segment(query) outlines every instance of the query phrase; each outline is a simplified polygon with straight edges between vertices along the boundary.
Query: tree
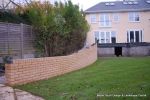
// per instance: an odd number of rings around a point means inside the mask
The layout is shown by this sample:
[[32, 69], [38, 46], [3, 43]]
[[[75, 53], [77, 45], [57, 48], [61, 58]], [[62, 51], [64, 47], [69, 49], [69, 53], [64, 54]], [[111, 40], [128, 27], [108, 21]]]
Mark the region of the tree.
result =
[[67, 55], [72, 53], [82, 48], [84, 45], [86, 37], [86, 34], [89, 28], [83, 12], [78, 9], [80, 8], [76, 5], [73, 5], [71, 1], [69, 1], [64, 4], [60, 2], [56, 2], [54, 6], [52, 5], [48, 2], [41, 3], [39, 2], [33, 2], [28, 5], [29, 6], [24, 7], [24, 10], [22, 14], [28, 15], [29, 21], [30, 19], [31, 24], [34, 28], [35, 37], [36, 45], [37, 50], [41, 52], [43, 55], [44, 56], [58, 56]]

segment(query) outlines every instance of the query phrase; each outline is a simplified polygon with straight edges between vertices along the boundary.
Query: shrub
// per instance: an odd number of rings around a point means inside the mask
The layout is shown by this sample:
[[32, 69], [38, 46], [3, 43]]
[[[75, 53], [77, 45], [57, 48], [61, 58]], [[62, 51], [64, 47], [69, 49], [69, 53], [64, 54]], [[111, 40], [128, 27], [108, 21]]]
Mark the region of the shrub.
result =
[[71, 1], [69, 1], [64, 4], [60, 2], [58, 4], [56, 1], [55, 5], [52, 5], [48, 2], [41, 3], [39, 2], [33, 2], [24, 8], [24, 11], [19, 11], [22, 12], [20, 13], [28, 16], [29, 20], [34, 28], [35, 37], [35, 41], [37, 50], [43, 54], [43, 56], [58, 56], [67, 55], [76, 51], [82, 48], [84, 45], [86, 38], [86, 34], [89, 28], [83, 12], [78, 9], [80, 8], [76, 5], [73, 5]]
[[11, 11], [0, 11], [0, 22], [4, 22], [15, 23], [19, 23], [17, 24], [21, 23], [30, 24], [29, 19], [28, 21], [27, 15], [23, 14], [16, 14], [15, 12]]

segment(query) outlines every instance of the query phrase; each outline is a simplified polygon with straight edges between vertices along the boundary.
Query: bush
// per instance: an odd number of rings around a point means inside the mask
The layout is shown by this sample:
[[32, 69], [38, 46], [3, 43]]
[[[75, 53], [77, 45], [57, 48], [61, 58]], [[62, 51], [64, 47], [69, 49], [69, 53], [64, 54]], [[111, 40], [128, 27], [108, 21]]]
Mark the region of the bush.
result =
[[6, 22], [17, 23], [21, 23], [30, 24], [34, 27], [35, 39], [35, 45], [37, 49], [37, 52], [40, 52], [40, 55], [47, 56], [57, 56], [66, 55], [74, 52], [77, 51], [83, 47], [85, 42], [86, 36], [86, 34], [88, 30], [88, 25], [85, 19], [84, 12], [80, 11], [78, 6], [77, 5], [73, 5], [71, 1], [69, 1], [64, 4], [56, 2], [54, 6], [47, 2], [42, 3], [38, 2], [33, 2], [27, 6], [21, 7], [24, 9], [16, 8], [15, 10], [5, 11], [6, 12], [0, 11], [0, 21]]
[[28, 21], [27, 15], [23, 14], [17, 14], [12, 11], [0, 11], [0, 22], [4, 22], [15, 23], [19, 23], [17, 24], [21, 23], [30, 24], [29, 19]]
[[48, 2], [41, 3], [39, 2], [33, 2], [24, 8], [24, 11], [19, 11], [22, 12], [20, 13], [28, 16], [29, 20], [33, 26], [34, 28], [35, 38], [36, 40], [35, 41], [37, 50], [43, 54], [43, 56], [58, 56], [67, 55], [76, 51], [77, 51], [83, 47], [86, 39], [86, 34], [89, 28], [83, 12], [78, 9], [80, 8], [76, 5], [73, 5], [71, 1], [69, 1], [64, 4], [56, 2], [54, 6], [52, 5]]

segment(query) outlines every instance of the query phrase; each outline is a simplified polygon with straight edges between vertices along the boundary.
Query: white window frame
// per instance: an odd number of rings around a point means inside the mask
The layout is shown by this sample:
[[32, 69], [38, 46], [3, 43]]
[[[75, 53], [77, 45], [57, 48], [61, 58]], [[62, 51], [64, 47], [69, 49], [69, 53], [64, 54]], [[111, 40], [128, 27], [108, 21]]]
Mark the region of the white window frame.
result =
[[90, 15], [90, 22], [93, 23], [97, 23], [97, 20], [96, 15]]
[[115, 43], [117, 43], [117, 35], [117, 31], [113, 30], [111, 31], [111, 37], [110, 35], [111, 41], [112, 44], [112, 33], [113, 31], [115, 34], [113, 37], [115, 37], [116, 39]]
[[[99, 21], [100, 19], [99, 23], [100, 27], [111, 27], [111, 25], [110, 14], [107, 14], [103, 13], [105, 14], [100, 14]], [[108, 17], [108, 19], [109, 25], [106, 25], [107, 22], [106, 17], [107, 15]], [[101, 18], [103, 15], [104, 19], [102, 22]], [[102, 25], [103, 22], [104, 25]]]
[[[100, 31], [95, 30], [93, 33], [94, 35], [94, 39], [95, 37], [95, 33], [98, 32], [99, 33], [98, 37], [99, 35], [99, 43], [103, 43], [101, 41], [102, 37], [101, 39], [101, 33], [103, 32], [104, 34], [104, 43], [107, 43], [107, 39], [106, 41], [107, 37], [106, 39], [106, 33], [108, 32], [109, 34], [109, 42], [108, 43], [112, 43], [112, 37], [111, 39], [113, 30], [112, 31]], [[117, 33], [116, 30], [115, 32], [114, 30], [115, 34], [115, 38]]]
[[106, 43], [106, 37], [105, 39], [106, 35], [104, 31], [103, 31], [99, 31], [99, 40], [100, 38], [99, 43], [103, 43], [101, 41], [102, 38], [101, 37], [102, 32], [104, 33], [104, 43]]
[[[113, 21], [115, 22], [119, 22], [120, 18], [120, 17], [118, 13], [114, 13], [116, 14], [113, 14]], [[115, 18], [117, 15], [118, 20], [115, 20]]]
[[[128, 15], [128, 21], [131, 22], [140, 22], [140, 13], [138, 12], [129, 12]], [[139, 21], [136, 21], [136, 15], [138, 15]], [[132, 17], [129, 15], [133, 14], [133, 16]], [[133, 18], [133, 20], [129, 19], [132, 18]]]
[[99, 37], [99, 31], [94, 31], [94, 38], [97, 38], [96, 35], [97, 32], [98, 34], [98, 39]]
[[[130, 32], [133, 31], [134, 33], [134, 39], [133, 43], [136, 43], [136, 38], [135, 31], [139, 31], [139, 42], [143, 42], [143, 30], [139, 29], [128, 29], [127, 32], [128, 36], [127, 34], [128, 37], [126, 38], [130, 39], [126, 42], [131, 43], [130, 38]], [[142, 39], [141, 36], [141, 34], [142, 35]], [[142, 30], [142, 34], [141, 33]]]
[[[105, 34], [105, 43], [111, 43], [111, 32], [110, 31], [106, 31]], [[107, 42], [107, 32], [109, 34], [108, 37], [109, 42]]]

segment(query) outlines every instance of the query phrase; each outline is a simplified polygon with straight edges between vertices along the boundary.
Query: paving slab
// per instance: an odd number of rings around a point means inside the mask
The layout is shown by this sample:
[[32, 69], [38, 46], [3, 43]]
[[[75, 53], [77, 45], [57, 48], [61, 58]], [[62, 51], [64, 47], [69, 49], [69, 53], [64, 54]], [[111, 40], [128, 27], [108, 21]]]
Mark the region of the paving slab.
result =
[[36, 96], [33, 95], [27, 92], [17, 89], [15, 89], [15, 93], [16, 93], [17, 100], [45, 100], [43, 98]]
[[5, 84], [5, 76], [0, 76], [0, 84]]
[[0, 87], [6, 86], [4, 84], [0, 84]]
[[0, 100], [44, 100], [44, 99], [38, 96], [35, 96], [28, 92], [17, 89], [13, 89], [12, 87], [7, 86], [3, 84], [0, 84]]
[[14, 90], [10, 87], [1, 85], [0, 88], [0, 100], [15, 100], [14, 94]]

